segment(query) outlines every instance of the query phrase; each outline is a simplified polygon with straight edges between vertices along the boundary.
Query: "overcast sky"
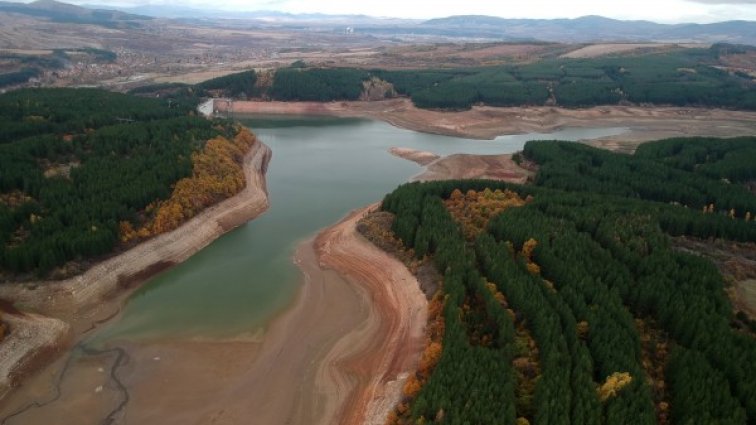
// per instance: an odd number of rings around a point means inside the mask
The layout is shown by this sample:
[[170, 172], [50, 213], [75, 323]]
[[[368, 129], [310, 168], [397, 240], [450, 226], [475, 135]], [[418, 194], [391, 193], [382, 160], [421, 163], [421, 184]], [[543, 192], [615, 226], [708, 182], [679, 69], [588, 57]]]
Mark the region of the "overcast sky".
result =
[[661, 22], [712, 22], [737, 19], [756, 20], [756, 0], [533, 0], [517, 1], [495, 0], [310, 0], [226, 0], [222, 2], [210, 2], [198, 0], [169, 1], [165, 0], [67, 0], [72, 3], [80, 4], [84, 3], [122, 6], [142, 4], [151, 4], [244, 10], [275, 10], [296, 13], [363, 14], [375, 16], [410, 18], [428, 18], [467, 14], [482, 14], [512, 18], [572, 18], [587, 15], [600, 15], [621, 19], [643, 19]]

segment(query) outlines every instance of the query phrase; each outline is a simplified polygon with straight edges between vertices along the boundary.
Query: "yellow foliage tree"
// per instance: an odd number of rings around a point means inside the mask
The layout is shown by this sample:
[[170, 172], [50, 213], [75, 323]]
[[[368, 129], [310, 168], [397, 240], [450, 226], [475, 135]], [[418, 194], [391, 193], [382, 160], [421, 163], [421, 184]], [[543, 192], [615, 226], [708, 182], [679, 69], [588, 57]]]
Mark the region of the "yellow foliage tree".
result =
[[121, 239], [121, 241], [125, 243], [137, 237], [137, 232], [133, 228], [132, 224], [128, 221], [121, 221], [119, 224], [119, 232]]
[[606, 378], [606, 382], [598, 388], [598, 395], [601, 402], [605, 402], [607, 400], [616, 396], [618, 392], [631, 383], [633, 378], [628, 372], [616, 372]]
[[534, 251], [537, 246], [538, 242], [535, 239], [531, 238], [523, 244], [522, 253], [524, 255], [526, 259], [531, 260], [532, 260], [533, 251]]
[[512, 207], [518, 207], [527, 203], [515, 192], [508, 190], [503, 191], [499, 189], [492, 191], [487, 188], [480, 192], [473, 190], [468, 190], [464, 195], [456, 188], [451, 194], [445, 205], [457, 222], [462, 225], [465, 235], [468, 239], [472, 239], [478, 234], [484, 230], [490, 219], [499, 214], [506, 209]]
[[587, 321], [580, 321], [579, 323], [578, 321], [576, 328], [578, 336], [583, 339], [586, 339], [588, 335], [590, 329], [589, 324]]
[[498, 288], [495, 284], [491, 282], [487, 282], [486, 285], [489, 291], [494, 297], [502, 306], [507, 307], [508, 305], [506, 298], [498, 289]]
[[219, 136], [206, 142], [202, 151], [193, 153], [192, 158], [193, 167], [192, 176], [182, 179], [177, 182], [169, 199], [156, 205], [149, 205], [146, 212], [156, 209], [152, 221], [136, 232], [123, 223], [121, 225], [121, 239], [125, 242], [136, 237], [145, 238], [173, 230], [208, 206], [230, 197], [241, 191], [246, 184], [243, 166], [244, 155], [256, 141], [255, 136], [246, 128], [238, 128], [236, 136], [231, 140]]
[[404, 386], [403, 392], [406, 397], [413, 398], [419, 393], [422, 387], [416, 376], [413, 373], [407, 380]]
[[540, 266], [537, 264], [533, 262], [529, 262], [525, 265], [529, 273], [533, 275], [539, 275], [541, 272]]
[[536, 275], [540, 275], [541, 271], [540, 266], [532, 261], [533, 253], [538, 243], [535, 239], [531, 238], [523, 244], [522, 254], [526, 261], [526, 267], [529, 273]]
[[432, 342], [428, 345], [427, 345], [422, 355], [418, 369], [419, 373], [425, 376], [428, 376], [430, 372], [437, 364], [441, 356], [442, 350], [442, 346], [440, 342]]

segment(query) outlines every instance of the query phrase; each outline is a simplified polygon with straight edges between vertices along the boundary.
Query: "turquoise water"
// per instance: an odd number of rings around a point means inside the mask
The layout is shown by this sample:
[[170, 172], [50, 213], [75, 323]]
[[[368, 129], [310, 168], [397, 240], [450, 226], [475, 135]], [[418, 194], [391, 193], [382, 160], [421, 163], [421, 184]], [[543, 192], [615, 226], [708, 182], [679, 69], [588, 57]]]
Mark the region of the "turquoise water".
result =
[[225, 235], [182, 264], [152, 279], [131, 296], [120, 319], [105, 327], [93, 338], [97, 341], [169, 337], [226, 337], [245, 332], [252, 333], [292, 301], [301, 277], [291, 259], [297, 243], [316, 234], [318, 230], [334, 223], [350, 211], [381, 199], [384, 195], [423, 169], [415, 164], [391, 155], [386, 151], [393, 146], [431, 151], [443, 155], [455, 153], [494, 154], [520, 151], [526, 141], [537, 139], [579, 140], [616, 135], [625, 132], [625, 128], [574, 129], [548, 134], [534, 134], [500, 137], [491, 142], [425, 134], [396, 128], [382, 122], [357, 119], [260, 117], [243, 120], [274, 153], [266, 175], [271, 208], [257, 219]]

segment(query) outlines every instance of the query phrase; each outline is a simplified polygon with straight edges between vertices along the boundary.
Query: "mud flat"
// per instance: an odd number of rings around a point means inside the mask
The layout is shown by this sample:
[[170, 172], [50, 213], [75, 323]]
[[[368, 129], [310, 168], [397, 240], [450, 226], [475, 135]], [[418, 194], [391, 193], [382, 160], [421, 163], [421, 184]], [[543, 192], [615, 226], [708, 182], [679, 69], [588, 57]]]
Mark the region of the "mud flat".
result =
[[414, 162], [422, 166], [425, 166], [431, 163], [440, 158], [440, 156], [432, 152], [416, 150], [407, 148], [397, 147], [393, 147], [389, 149], [389, 153], [395, 156]]
[[407, 148], [392, 148], [388, 151], [396, 156], [415, 162], [426, 167], [424, 171], [413, 177], [411, 181], [427, 181], [457, 179], [485, 179], [505, 181], [513, 183], [522, 184], [535, 175], [535, 171], [533, 167], [522, 166], [514, 161], [511, 154], [491, 155], [455, 154], [441, 157], [431, 152], [414, 150]]
[[[258, 424], [382, 424], [389, 411], [399, 399], [404, 381], [415, 368], [423, 346], [427, 303], [414, 276], [400, 262], [374, 246], [356, 232], [356, 222], [367, 212], [366, 208], [354, 212], [337, 224], [324, 230], [315, 238], [300, 243], [294, 259], [303, 272], [304, 282], [293, 303], [258, 334], [237, 336], [233, 339], [181, 340], [164, 339], [134, 343], [113, 341], [101, 354], [76, 363], [58, 383], [58, 398], [21, 416], [12, 418], [7, 424], [53, 421], [62, 412], [66, 413], [67, 423], [98, 424], [125, 399], [129, 404], [110, 418], [126, 423], [195, 424], [234, 424], [251, 422]], [[106, 375], [117, 366], [117, 349], [127, 358], [116, 375], [120, 377], [121, 389]], [[71, 405], [87, 406], [85, 410], [71, 409]]]
[[[251, 418], [258, 424], [383, 424], [388, 413], [399, 400], [404, 381], [416, 367], [423, 344], [427, 310], [427, 302], [415, 278], [403, 264], [365, 240], [356, 230], [356, 224], [373, 206], [352, 212], [341, 222], [324, 230], [315, 238], [299, 244], [294, 260], [304, 273], [304, 283], [293, 305], [277, 318], [265, 332], [254, 359], [236, 371], [237, 379], [218, 395], [195, 423], [241, 423]], [[143, 388], [156, 388], [153, 384]]]

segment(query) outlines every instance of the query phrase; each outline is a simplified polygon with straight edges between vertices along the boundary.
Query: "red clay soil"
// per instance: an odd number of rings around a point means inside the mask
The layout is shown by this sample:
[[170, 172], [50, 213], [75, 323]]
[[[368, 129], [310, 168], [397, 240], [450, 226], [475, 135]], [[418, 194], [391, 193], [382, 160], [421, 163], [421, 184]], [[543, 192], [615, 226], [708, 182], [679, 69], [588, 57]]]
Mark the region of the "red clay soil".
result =
[[[345, 425], [383, 423], [389, 411], [399, 399], [404, 380], [415, 368], [423, 346], [427, 309], [427, 302], [416, 279], [402, 263], [379, 249], [363, 238], [356, 230], [356, 224], [370, 209], [363, 209], [354, 212], [338, 224], [322, 232], [315, 240], [314, 246], [322, 266], [336, 271], [364, 289], [368, 294], [377, 326], [354, 353], [343, 360], [343, 372], [356, 378], [357, 385], [349, 394], [342, 409], [338, 423]], [[337, 346], [332, 352], [339, 352]]]

